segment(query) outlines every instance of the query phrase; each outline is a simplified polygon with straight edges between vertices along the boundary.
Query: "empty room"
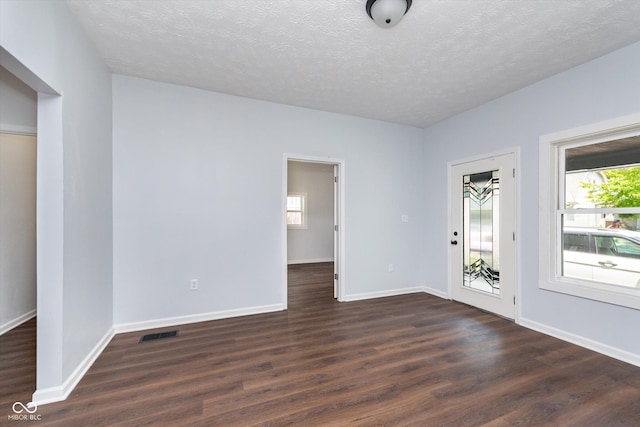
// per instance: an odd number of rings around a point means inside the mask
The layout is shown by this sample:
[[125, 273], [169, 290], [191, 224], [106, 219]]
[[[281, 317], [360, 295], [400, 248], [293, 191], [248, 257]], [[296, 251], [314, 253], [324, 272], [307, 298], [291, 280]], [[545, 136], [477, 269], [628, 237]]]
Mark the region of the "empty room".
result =
[[403, 425], [430, 426], [529, 425], [640, 426], [640, 122], [640, 3], [636, 0], [323, 0], [0, 0], [0, 425], [94, 426]]

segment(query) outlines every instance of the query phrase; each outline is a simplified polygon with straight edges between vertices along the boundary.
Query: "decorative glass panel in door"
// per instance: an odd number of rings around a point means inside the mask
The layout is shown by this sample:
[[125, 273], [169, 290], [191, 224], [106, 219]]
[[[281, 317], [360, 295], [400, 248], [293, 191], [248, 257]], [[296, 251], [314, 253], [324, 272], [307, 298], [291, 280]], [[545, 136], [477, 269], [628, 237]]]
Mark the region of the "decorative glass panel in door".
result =
[[499, 210], [499, 170], [463, 175], [463, 225], [464, 229], [463, 238], [463, 274], [464, 282], [462, 286], [500, 296], [499, 240]]
[[449, 291], [453, 300], [474, 306], [510, 319], [515, 319], [516, 260], [516, 153], [505, 153], [451, 163], [449, 167], [449, 208], [450, 212], [449, 225]]

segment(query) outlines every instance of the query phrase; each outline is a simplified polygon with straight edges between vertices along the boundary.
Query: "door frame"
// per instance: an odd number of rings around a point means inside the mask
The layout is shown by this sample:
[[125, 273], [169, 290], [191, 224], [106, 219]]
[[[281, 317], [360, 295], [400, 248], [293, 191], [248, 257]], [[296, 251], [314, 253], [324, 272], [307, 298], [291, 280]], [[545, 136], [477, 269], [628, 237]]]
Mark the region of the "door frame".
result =
[[[519, 324], [521, 309], [521, 271], [520, 267], [521, 263], [521, 245], [519, 236], [521, 236], [521, 182], [520, 178], [521, 164], [520, 147], [510, 147], [501, 150], [450, 161], [447, 164], [447, 238], [446, 243], [449, 248], [449, 238], [454, 226], [452, 219], [452, 203], [451, 198], [453, 178], [453, 168], [459, 165], [488, 159], [495, 157], [512, 154], [514, 155], [515, 178], [514, 187], [515, 189], [514, 214], [515, 243], [514, 290], [515, 303], [514, 308], [514, 319], [515, 323]], [[453, 289], [456, 285], [453, 281], [452, 271], [453, 269], [454, 258], [450, 249], [447, 249], [447, 256], [448, 299], [453, 300]]]
[[288, 161], [313, 163], [333, 165], [337, 182], [336, 188], [338, 192], [337, 197], [334, 193], [334, 207], [336, 223], [338, 230], [333, 234], [338, 241], [337, 246], [334, 240], [334, 246], [338, 253], [338, 260], [334, 259], [334, 263], [337, 263], [337, 268], [338, 280], [334, 280], [334, 294], [339, 302], [344, 302], [346, 297], [345, 266], [345, 183], [345, 161], [342, 159], [284, 153], [283, 158], [283, 172], [281, 202], [282, 222], [282, 305], [283, 309], [288, 309], [288, 280], [287, 276], [288, 266], [288, 248], [287, 237], [288, 233], [287, 222], [287, 213], [286, 204], [288, 192]]
[[32, 396], [32, 401], [37, 404], [64, 400], [79, 380], [82, 375], [69, 376], [66, 381], [58, 386], [52, 386], [47, 384], [59, 384], [63, 379], [63, 306], [64, 202], [63, 127], [63, 100], [62, 92], [54, 88], [0, 45], [0, 64], [37, 93], [36, 206], [36, 311], [38, 319], [36, 330], [36, 388]]

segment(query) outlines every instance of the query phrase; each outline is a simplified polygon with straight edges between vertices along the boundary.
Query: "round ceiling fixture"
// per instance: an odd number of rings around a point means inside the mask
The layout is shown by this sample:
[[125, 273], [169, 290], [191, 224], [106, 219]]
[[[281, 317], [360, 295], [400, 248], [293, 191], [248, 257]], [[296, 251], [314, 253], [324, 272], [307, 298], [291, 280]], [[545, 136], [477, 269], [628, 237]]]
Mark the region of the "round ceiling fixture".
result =
[[386, 28], [391, 27], [397, 24], [411, 7], [412, 0], [367, 0], [366, 7], [366, 12], [378, 26]]

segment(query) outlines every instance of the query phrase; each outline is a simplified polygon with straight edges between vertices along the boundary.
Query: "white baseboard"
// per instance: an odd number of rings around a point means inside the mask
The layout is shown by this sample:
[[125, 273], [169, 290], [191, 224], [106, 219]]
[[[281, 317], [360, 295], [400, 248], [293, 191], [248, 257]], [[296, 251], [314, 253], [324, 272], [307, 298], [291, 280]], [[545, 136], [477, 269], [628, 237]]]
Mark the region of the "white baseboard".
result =
[[366, 293], [347, 295], [344, 301], [346, 302], [353, 301], [377, 298], [400, 295], [423, 292], [448, 300], [450, 299], [447, 293], [439, 290], [424, 286], [422, 287], [414, 287], [397, 289], [380, 291]]
[[115, 332], [118, 333], [132, 332], [165, 327], [229, 318], [250, 315], [267, 313], [285, 310], [285, 307], [281, 304], [275, 304], [273, 305], [268, 305], [206, 313], [165, 318], [146, 321], [118, 324], [114, 325]]
[[377, 298], [400, 295], [415, 293], [424, 292], [424, 287], [412, 287], [410, 288], [406, 288], [387, 290], [364, 293], [347, 295], [344, 300], [346, 302], [362, 300]]
[[66, 399], [106, 347], [114, 336], [115, 332], [113, 326], [99, 341], [85, 358], [69, 376], [61, 386], [52, 387], [36, 390], [32, 397], [32, 402], [38, 406], [51, 403], [62, 401]]
[[38, 406], [65, 400], [69, 395], [101, 353], [102, 353], [114, 336], [119, 333], [130, 332], [176, 325], [201, 322], [226, 318], [280, 311], [285, 309], [281, 304], [254, 307], [193, 315], [183, 316], [146, 321], [114, 325], [92, 350], [61, 386], [39, 389], [32, 395], [32, 402]]
[[0, 336], [18, 326], [35, 317], [37, 313], [37, 309], [34, 309], [0, 326]]
[[323, 258], [313, 259], [293, 260], [288, 260], [287, 262], [289, 265], [298, 264], [319, 263], [326, 262], [332, 262], [334, 261], [333, 257], [329, 258]]
[[580, 336], [524, 318], [520, 317], [518, 324], [528, 328], [554, 337], [608, 356], [640, 367], [640, 355], [639, 355]]
[[432, 288], [424, 286], [422, 289], [424, 292], [444, 299], [449, 300], [451, 299], [448, 294], [449, 293], [445, 292]]

